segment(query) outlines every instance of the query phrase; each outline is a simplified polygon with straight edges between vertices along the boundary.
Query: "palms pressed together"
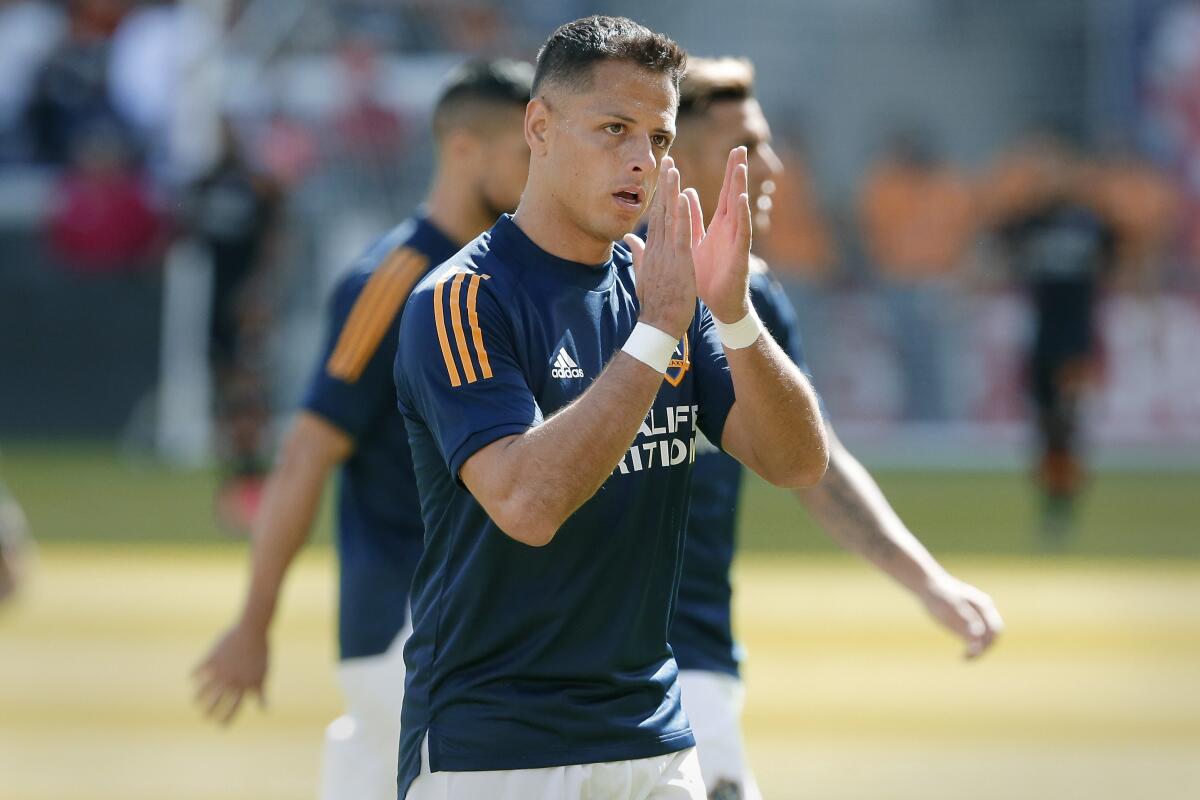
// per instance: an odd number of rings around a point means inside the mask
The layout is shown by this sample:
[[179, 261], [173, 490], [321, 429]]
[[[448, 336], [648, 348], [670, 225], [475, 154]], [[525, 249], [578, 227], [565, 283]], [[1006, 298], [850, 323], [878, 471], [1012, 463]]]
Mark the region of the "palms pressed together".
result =
[[748, 289], [750, 248], [752, 223], [748, 197], [748, 173], [747, 150], [739, 146], [730, 152], [718, 206], [706, 231], [697, 193], [692, 188], [685, 191], [691, 206], [692, 236], [692, 254], [695, 272], [697, 293], [718, 320], [725, 323], [737, 322], [749, 312]]

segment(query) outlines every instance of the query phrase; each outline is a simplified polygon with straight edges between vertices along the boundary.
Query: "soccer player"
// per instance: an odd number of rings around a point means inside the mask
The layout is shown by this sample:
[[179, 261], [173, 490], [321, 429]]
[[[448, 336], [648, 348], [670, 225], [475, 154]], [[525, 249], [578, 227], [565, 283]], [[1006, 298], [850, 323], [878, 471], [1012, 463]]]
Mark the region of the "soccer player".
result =
[[[725, 800], [761, 797], [743, 755], [740, 719], [743, 692], [739, 677], [739, 649], [732, 635], [730, 570], [735, 548], [735, 524], [743, 470], [737, 462], [711, 447], [698, 448], [680, 591], [670, 641], [679, 667], [684, 709], [692, 724], [709, 797]], [[978, 656], [988, 648], [1003, 625], [990, 597], [946, 573], [899, 519], [870, 475], [828, 428], [830, 467], [817, 486], [795, 490], [798, 498], [831, 537], [848, 550], [863, 556], [918, 597], [941, 623], [965, 641], [969, 657]], [[699, 194], [701, 207], [708, 207], [720, 195], [724, 155], [730, 147], [743, 146], [749, 152], [750, 190], [757, 232], [768, 227], [770, 210], [769, 182], [780, 174], [781, 166], [772, 149], [770, 129], [753, 92], [753, 67], [748, 60], [691, 58], [682, 84], [677, 139], [671, 154]], [[795, 314], [784, 293], [763, 262], [753, 258], [750, 285], [754, 306], [769, 330], [797, 364], [804, 368]]]
[[[667, 638], [680, 568], [696, 430], [776, 485], [812, 485], [824, 472], [827, 457], [823, 424], [811, 386], [752, 314], [747, 290], [751, 215], [746, 193], [746, 151], [730, 151], [715, 214], [706, 230], [696, 193], [680, 191], [680, 175], [668, 157], [685, 54], [672, 40], [623, 18], [589, 17], [557, 28], [540, 51], [524, 130], [531, 149], [530, 175], [518, 209], [422, 281], [405, 306], [395, 373], [399, 401], [409, 432], [426, 530], [426, 548], [414, 576], [400, 755], [399, 796], [411, 798], [704, 798], [704, 791]], [[627, 235], [649, 206], [649, 244]]]
[[1074, 152], [1067, 140], [1047, 131], [1034, 136], [1012, 159], [1016, 168], [1024, 164], [1031, 172], [1031, 190], [1021, 209], [1012, 209], [999, 220], [998, 236], [1013, 270], [1030, 295], [1034, 316], [1034, 333], [1026, 358], [1030, 394], [1035, 408], [1038, 449], [1035, 477], [1042, 494], [1041, 534], [1049, 546], [1059, 546], [1074, 527], [1077, 500], [1086, 478], [1079, 432], [1084, 397], [1095, 381], [1100, 348], [1096, 330], [1096, 303], [1114, 265], [1118, 240], [1112, 225], [1097, 210], [1097, 198], [1091, 195], [1081, 154]]
[[402, 303], [417, 281], [517, 203], [528, 170], [529, 152], [521, 126], [532, 80], [532, 65], [508, 61], [469, 64], [451, 75], [432, 116], [437, 152], [436, 171], [425, 208], [375, 243], [339, 283], [332, 300], [329, 341], [304, 402], [285, 441], [254, 531], [250, 583], [241, 615], [198, 667], [199, 696], [209, 715], [226, 723], [233, 719], [246, 692], [262, 696], [268, 660], [268, 633], [286, 571], [311, 529], [321, 492], [331, 471], [340, 467], [337, 526], [341, 569], [339, 623], [340, 679], [348, 712], [328, 727], [323, 759], [322, 798], [394, 798], [408, 592], [424, 534], [407, 436], [396, 405], [392, 374]]

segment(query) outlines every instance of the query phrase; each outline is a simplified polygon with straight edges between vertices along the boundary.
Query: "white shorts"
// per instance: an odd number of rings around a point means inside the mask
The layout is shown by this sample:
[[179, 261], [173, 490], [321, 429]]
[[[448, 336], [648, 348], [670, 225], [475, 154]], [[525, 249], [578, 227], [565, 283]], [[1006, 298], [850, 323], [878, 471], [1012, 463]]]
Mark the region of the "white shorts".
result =
[[422, 744], [422, 771], [407, 791], [406, 800], [706, 800], [696, 749], [690, 748], [674, 753], [642, 759], [531, 769], [461, 772], [430, 772], [427, 741]]
[[679, 676], [683, 707], [692, 727], [707, 795], [710, 800], [763, 800], [745, 756], [741, 728], [741, 715], [744, 703], [744, 687], [738, 678], [724, 673], [696, 670], [681, 670]]
[[395, 800], [401, 715], [405, 674], [403, 647], [412, 630], [408, 622], [385, 653], [375, 656], [347, 659], [338, 664], [337, 676], [346, 704], [346, 713], [327, 726], [321, 766], [320, 800]]

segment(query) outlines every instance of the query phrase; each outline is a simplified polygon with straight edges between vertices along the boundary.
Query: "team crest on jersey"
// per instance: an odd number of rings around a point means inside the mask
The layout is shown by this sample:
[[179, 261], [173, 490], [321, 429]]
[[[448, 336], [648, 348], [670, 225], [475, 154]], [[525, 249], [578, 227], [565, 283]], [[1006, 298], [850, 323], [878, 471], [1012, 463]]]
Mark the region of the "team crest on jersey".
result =
[[683, 337], [676, 347], [674, 357], [670, 360], [667, 370], [664, 375], [664, 380], [674, 387], [678, 387], [682, 383], [684, 376], [690, 367], [689, 340], [685, 332]]

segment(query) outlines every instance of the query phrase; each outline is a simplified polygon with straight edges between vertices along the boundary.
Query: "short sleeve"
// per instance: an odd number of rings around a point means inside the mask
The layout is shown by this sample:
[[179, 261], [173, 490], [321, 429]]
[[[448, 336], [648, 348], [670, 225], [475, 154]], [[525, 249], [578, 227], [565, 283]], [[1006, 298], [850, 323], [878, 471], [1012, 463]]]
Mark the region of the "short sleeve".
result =
[[542, 421], [542, 415], [522, 369], [511, 324], [488, 274], [450, 270], [437, 272], [412, 295], [402, 317], [394, 376], [399, 407], [404, 416], [427, 427], [451, 476], [458, 482], [461, 467], [473, 454], [497, 439], [524, 432]]
[[721, 443], [726, 419], [735, 399], [733, 384], [725, 354], [714, 321], [708, 308], [699, 302], [695, 327], [695, 342], [693, 360], [699, 407], [698, 418], [699, 427], [709, 441], [715, 443]]
[[395, 396], [392, 368], [395, 359], [399, 314], [405, 300], [428, 267], [427, 258], [412, 249], [400, 248], [388, 255], [374, 271], [353, 271], [340, 281], [331, 299], [329, 311], [329, 331], [321, 359], [315, 371], [302, 407], [321, 416], [357, 440], [367, 431], [373, 420], [392, 406]]

